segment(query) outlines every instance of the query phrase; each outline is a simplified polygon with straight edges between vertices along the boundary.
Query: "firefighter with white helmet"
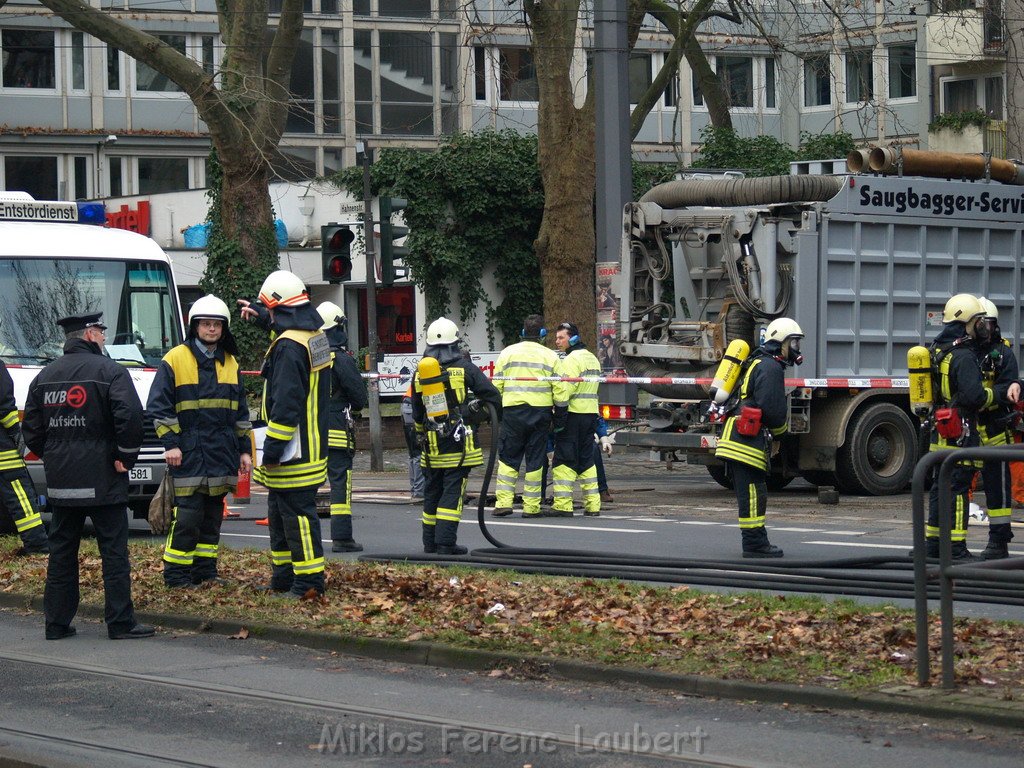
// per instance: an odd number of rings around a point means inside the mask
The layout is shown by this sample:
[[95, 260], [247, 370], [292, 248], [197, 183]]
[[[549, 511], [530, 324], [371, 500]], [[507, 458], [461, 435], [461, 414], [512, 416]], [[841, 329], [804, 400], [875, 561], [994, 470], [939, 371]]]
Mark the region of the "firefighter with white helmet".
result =
[[[1013, 443], [1011, 432], [1018, 415], [1016, 405], [1020, 399], [1021, 388], [1018, 362], [1008, 340], [1001, 337], [998, 308], [988, 298], [979, 297], [984, 313], [979, 325], [979, 356], [984, 385], [993, 389], [995, 401], [980, 410], [978, 416], [978, 430], [982, 446], [1004, 446]], [[1014, 537], [1011, 526], [1012, 486], [1008, 462], [984, 461], [981, 470], [988, 510], [989, 526], [988, 544], [979, 556], [984, 560], [1008, 558], [1008, 542]]]
[[422, 542], [426, 554], [459, 555], [467, 553], [466, 547], [457, 544], [457, 530], [460, 521], [468, 476], [472, 468], [483, 463], [482, 452], [475, 440], [474, 427], [471, 421], [463, 418], [463, 409], [480, 412], [484, 402], [500, 406], [499, 392], [483, 372], [469, 360], [459, 343], [457, 325], [446, 317], [431, 322], [426, 334], [426, 348], [413, 381], [412, 408], [415, 429], [423, 447], [420, 459], [425, 481], [422, 520]]
[[[984, 383], [979, 357], [988, 334], [984, 307], [979, 299], [970, 293], [955, 294], [946, 302], [943, 312], [944, 327], [930, 346], [932, 374], [936, 384], [933, 388], [935, 402], [929, 451], [954, 449], [960, 447], [977, 447], [980, 443], [978, 428], [978, 412], [996, 402], [995, 390]], [[968, 492], [976, 468], [972, 461], [954, 467], [951, 488], [954, 497], [951, 535], [953, 560], [973, 560], [966, 544], [969, 504]], [[929, 512], [926, 530], [927, 557], [937, 559], [939, 552], [938, 499], [938, 484], [934, 481], [931, 486]]]
[[[297, 276], [284, 270], [271, 273], [262, 284], [257, 305], [264, 307], [273, 337], [260, 373], [264, 380], [261, 417], [267, 424], [261, 465], [254, 469], [253, 478], [268, 489], [268, 514], [272, 567], [271, 582], [263, 588], [300, 599], [311, 590], [320, 595], [325, 590], [323, 549], [315, 499], [318, 487], [327, 480], [328, 423], [331, 356], [329, 338], [320, 330], [324, 321], [310, 303], [306, 288]], [[259, 320], [263, 314], [247, 300], [241, 300], [243, 318]]]
[[355, 361], [347, 349], [347, 320], [342, 309], [332, 302], [326, 301], [317, 306], [317, 310], [323, 321], [322, 330], [327, 336], [332, 354], [332, 364], [330, 373], [331, 391], [329, 406], [328, 459], [328, 475], [330, 482], [330, 519], [332, 552], [359, 552], [364, 548], [353, 539], [351, 507], [351, 472], [355, 447], [354, 416], [368, 404], [367, 391]]
[[217, 562], [224, 499], [227, 493], [236, 489], [239, 470], [251, 470], [249, 413], [239, 369], [237, 344], [230, 331], [230, 315], [226, 303], [209, 294], [195, 301], [189, 314], [189, 329], [186, 341], [167, 352], [159, 366], [148, 398], [147, 413], [153, 418], [156, 432], [164, 447], [164, 457], [173, 483], [175, 499], [174, 521], [166, 539], [163, 557], [165, 585], [171, 588], [187, 588], [207, 582], [219, 581]]
[[737, 498], [743, 558], [774, 558], [783, 556], [783, 550], [769, 542], [765, 526], [767, 502], [767, 482], [773, 442], [788, 431], [788, 401], [785, 389], [784, 368], [801, 363], [800, 344], [805, 334], [793, 319], [784, 317], [774, 320], [766, 327], [763, 344], [744, 360], [739, 379], [740, 384], [720, 408], [728, 415], [715, 454], [729, 465]]

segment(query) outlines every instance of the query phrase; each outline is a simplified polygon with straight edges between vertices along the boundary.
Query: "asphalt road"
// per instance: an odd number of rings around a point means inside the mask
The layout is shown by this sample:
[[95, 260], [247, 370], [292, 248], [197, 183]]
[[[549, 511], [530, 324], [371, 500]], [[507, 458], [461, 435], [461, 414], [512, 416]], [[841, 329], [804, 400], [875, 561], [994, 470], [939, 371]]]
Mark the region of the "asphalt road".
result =
[[528, 674], [505, 676], [376, 661], [248, 639], [164, 632], [152, 639], [129, 643], [107, 641], [99, 623], [79, 619], [76, 638], [43, 644], [39, 616], [0, 613], [0, 674], [5, 682], [0, 724], [0, 764], [20, 766], [245, 766], [409, 765], [627, 768], [647, 766], [856, 766], [866, 768], [900, 766], [1020, 768], [1021, 734], [909, 716], [848, 713], [802, 707], [725, 701], [638, 688], [560, 682]]

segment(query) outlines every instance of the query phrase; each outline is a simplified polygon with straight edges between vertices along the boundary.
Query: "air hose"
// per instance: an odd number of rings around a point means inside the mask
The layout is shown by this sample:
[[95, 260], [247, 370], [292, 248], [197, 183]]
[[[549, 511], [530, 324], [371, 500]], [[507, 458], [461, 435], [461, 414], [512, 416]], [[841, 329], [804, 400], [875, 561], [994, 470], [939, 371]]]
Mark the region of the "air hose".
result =
[[[582, 550], [514, 547], [501, 541], [489, 530], [486, 520], [486, 502], [497, 459], [498, 443], [498, 416], [494, 405], [486, 402], [491, 428], [490, 449], [477, 505], [477, 519], [482, 535], [495, 548], [472, 550], [467, 557], [446, 558], [425, 554], [385, 554], [359, 556], [362, 562], [405, 562], [466, 565], [489, 570], [513, 570], [524, 573], [671, 583], [680, 583], [747, 590], [753, 589], [900, 599], [912, 599], [914, 584], [911, 561], [908, 557], [872, 556], [825, 560], [812, 559], [762, 562], [671, 558]], [[1017, 586], [986, 583], [982, 587], [968, 579], [957, 579], [956, 600], [1024, 606], [1024, 597]], [[929, 585], [928, 598], [939, 598], [938, 583]]]

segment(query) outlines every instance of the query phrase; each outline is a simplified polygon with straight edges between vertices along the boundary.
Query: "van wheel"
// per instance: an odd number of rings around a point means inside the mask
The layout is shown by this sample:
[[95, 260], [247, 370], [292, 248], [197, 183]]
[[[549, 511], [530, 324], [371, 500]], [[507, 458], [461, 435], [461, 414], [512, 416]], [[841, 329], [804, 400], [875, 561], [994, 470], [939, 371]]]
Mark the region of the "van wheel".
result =
[[706, 468], [710, 476], [721, 486], [730, 490], [734, 490], [732, 474], [728, 470], [726, 465], [707, 465]]
[[917, 432], [909, 416], [900, 408], [889, 403], [874, 403], [855, 411], [848, 425], [844, 444], [838, 451], [836, 472], [842, 492], [863, 495], [891, 495], [903, 491], [909, 484], [917, 458]]

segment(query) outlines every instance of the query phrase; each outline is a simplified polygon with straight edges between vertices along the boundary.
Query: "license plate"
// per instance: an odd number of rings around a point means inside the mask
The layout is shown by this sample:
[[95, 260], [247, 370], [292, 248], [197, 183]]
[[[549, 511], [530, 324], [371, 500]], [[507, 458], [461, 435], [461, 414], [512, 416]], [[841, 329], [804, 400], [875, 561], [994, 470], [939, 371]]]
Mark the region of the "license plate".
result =
[[145, 467], [135, 467], [129, 470], [129, 482], [140, 482], [152, 480], [152, 468], [147, 466]]

